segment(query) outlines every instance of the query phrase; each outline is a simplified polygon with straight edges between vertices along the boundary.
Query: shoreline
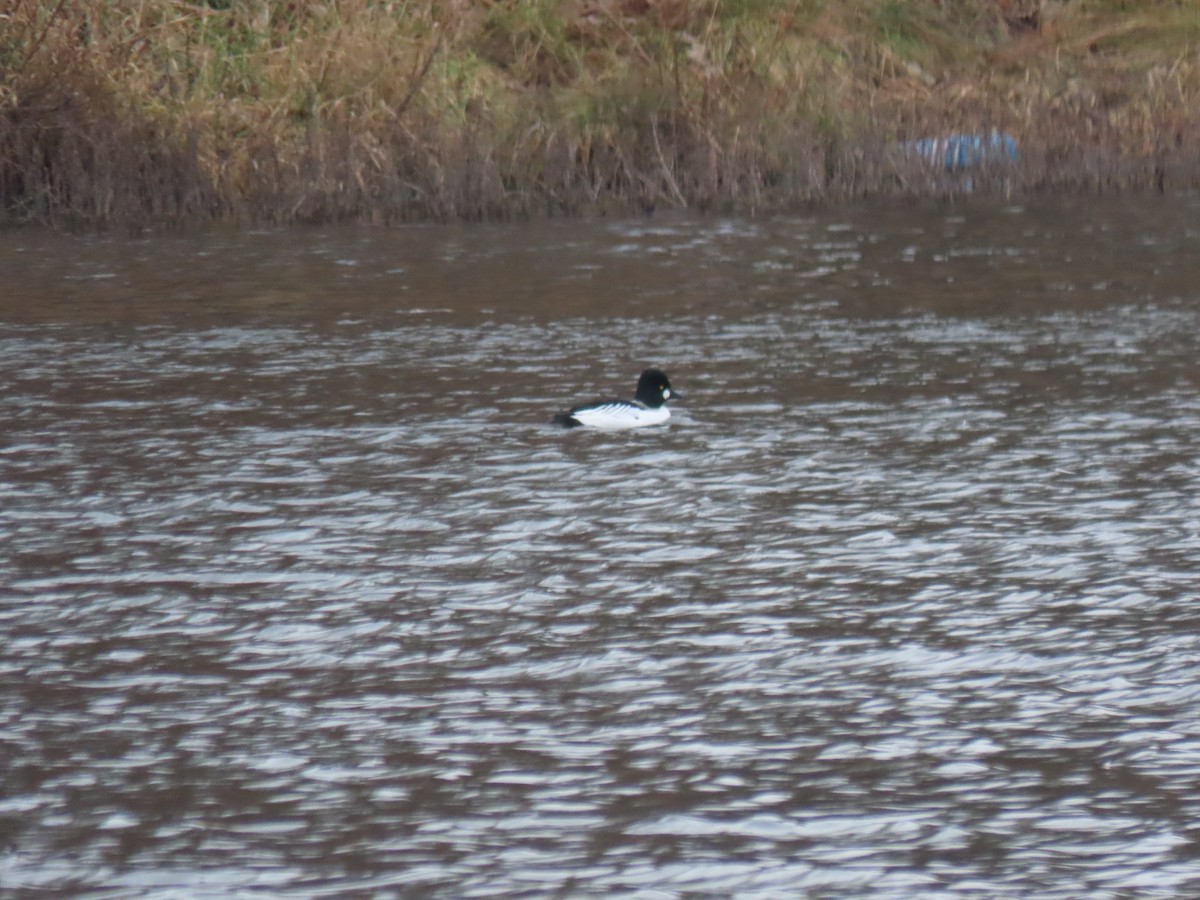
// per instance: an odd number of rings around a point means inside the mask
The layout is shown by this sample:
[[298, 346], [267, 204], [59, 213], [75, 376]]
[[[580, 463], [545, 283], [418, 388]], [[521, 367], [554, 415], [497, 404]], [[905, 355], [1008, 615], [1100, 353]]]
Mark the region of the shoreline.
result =
[[[82, 2], [21, 6], [7, 18], [10, 39], [0, 53], [0, 226], [38, 224], [65, 231], [188, 230], [209, 226], [500, 221], [681, 211], [750, 216], [796, 212], [854, 202], [1178, 192], [1200, 188], [1200, 10], [1163, 4], [1132, 14], [1115, 0], [985, 0], [951, 5], [905, 0], [685, 4], [628, 0], [523, 0], [519, 2], [273, 4]], [[946, 157], [946, 142], [974, 141], [985, 149], [994, 135], [1005, 135], [1003, 152]]]

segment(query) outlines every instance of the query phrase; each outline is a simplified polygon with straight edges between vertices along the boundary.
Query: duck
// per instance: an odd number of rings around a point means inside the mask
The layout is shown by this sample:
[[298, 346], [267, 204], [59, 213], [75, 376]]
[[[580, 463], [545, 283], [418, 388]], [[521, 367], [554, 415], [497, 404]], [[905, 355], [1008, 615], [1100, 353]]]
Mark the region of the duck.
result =
[[681, 399], [681, 395], [673, 392], [667, 375], [658, 368], [648, 368], [639, 377], [634, 400], [615, 399], [599, 401], [574, 407], [567, 412], [555, 416], [554, 423], [567, 428], [584, 427], [600, 430], [615, 431], [661, 424], [670, 419], [670, 413], [666, 406], [668, 399]]

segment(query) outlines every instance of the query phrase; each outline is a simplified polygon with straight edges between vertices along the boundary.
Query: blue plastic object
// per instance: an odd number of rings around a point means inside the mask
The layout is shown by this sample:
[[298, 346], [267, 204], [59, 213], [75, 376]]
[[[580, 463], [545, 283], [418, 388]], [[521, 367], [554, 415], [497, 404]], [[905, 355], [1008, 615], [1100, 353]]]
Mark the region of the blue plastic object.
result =
[[1010, 134], [994, 131], [987, 135], [963, 133], [934, 138], [925, 138], [910, 142], [905, 145], [909, 152], [917, 155], [934, 164], [942, 163], [947, 171], [977, 168], [986, 164], [1005, 163], [1016, 163], [1019, 158], [1018, 142]]

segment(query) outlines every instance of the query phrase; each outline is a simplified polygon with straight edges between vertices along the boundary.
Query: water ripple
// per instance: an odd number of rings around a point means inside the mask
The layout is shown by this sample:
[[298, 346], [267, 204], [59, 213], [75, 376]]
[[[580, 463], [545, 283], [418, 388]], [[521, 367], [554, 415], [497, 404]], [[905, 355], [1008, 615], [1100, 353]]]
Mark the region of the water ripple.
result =
[[[313, 895], [396, 890], [457, 897], [533, 894], [908, 896], [1185, 896], [1197, 890], [1200, 622], [1193, 603], [1200, 524], [1196, 354], [1195, 235], [1162, 236], [1149, 262], [1127, 250], [1116, 225], [1073, 237], [1078, 216], [1012, 209], [982, 216], [938, 216], [585, 226], [529, 236], [447, 232], [396, 235], [324, 237], [330, 274], [312, 307], [246, 313], [234, 297], [214, 296], [221, 321], [144, 304], [143, 320], [96, 320], [90, 307], [0, 325], [3, 436], [0, 440], [0, 726], [7, 775], [0, 791], [0, 887], [218, 897], [253, 889]], [[616, 435], [556, 432], [547, 421], [575, 396], [620, 391], [645, 362], [663, 363], [687, 398], [666, 428]], [[60, 276], [102, 306], [130, 283], [113, 251], [86, 246]], [[257, 267], [302, 250], [264, 234], [244, 251]], [[163, 247], [162, 267], [186, 272], [184, 243]], [[505, 285], [520, 298], [506, 307], [492, 292]], [[364, 296], [328, 298], [351, 282]], [[87, 267], [116, 274], [96, 285]]]

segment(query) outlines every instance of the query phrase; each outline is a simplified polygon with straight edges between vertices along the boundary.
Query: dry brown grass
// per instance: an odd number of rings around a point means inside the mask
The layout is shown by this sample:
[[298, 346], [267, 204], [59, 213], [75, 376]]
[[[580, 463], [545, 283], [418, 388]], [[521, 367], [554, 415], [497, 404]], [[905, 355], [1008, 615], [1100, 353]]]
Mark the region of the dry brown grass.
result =
[[[63, 0], [55, 4], [9, 0], [0, 17], [0, 207], [9, 222], [38, 221], [61, 227], [167, 227], [211, 221], [278, 222], [445, 220], [681, 207], [750, 213], [872, 195], [944, 196], [964, 192], [1160, 189], [1195, 186], [1200, 178], [1193, 150], [1200, 123], [1200, 4], [1150, 1], [1130, 12], [1117, 0], [900, 0], [688, 2], [681, 0], [328, 0], [308, 3]], [[928, 134], [1009, 130], [1023, 146], [1020, 164], [971, 173], [971, 181], [896, 153], [898, 143]]]

